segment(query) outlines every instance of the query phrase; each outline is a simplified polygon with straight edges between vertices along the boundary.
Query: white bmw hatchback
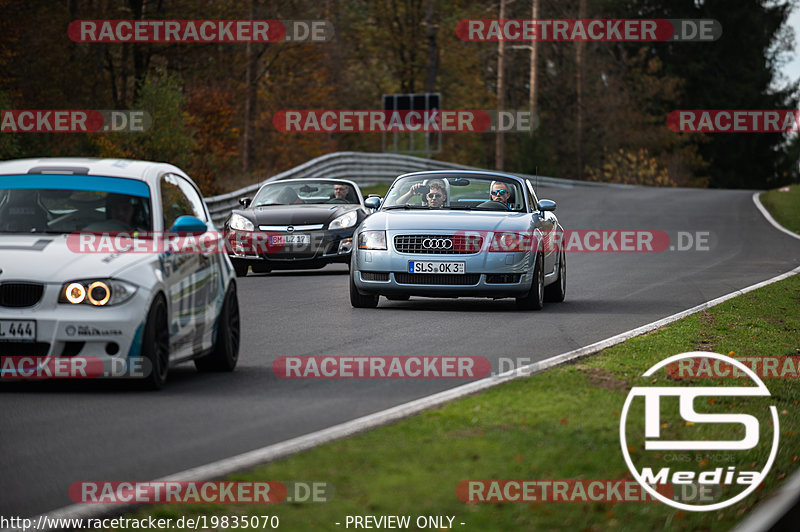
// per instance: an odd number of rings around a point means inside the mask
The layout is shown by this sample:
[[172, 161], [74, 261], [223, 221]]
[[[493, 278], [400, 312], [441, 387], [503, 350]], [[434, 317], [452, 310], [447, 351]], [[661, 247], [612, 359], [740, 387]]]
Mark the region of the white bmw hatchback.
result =
[[[240, 335], [238, 302], [233, 268], [198, 188], [184, 172], [169, 164], [138, 161], [101, 159], [49, 158], [0, 162], [0, 367], [3, 379], [63, 377], [139, 377], [148, 388], [162, 388], [170, 366], [192, 359], [200, 371], [232, 371], [237, 364]], [[183, 252], [151, 243], [163, 240], [168, 235], [207, 237], [217, 240], [216, 252]], [[96, 246], [97, 242], [118, 240], [119, 235], [136, 240], [138, 246]]]

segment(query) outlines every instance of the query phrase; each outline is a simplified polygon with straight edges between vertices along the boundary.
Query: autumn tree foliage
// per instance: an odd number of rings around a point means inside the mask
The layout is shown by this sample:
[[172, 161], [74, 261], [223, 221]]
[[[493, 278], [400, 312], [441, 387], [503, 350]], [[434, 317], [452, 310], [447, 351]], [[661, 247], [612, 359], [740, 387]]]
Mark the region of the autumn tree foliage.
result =
[[[134, 157], [173, 162], [190, 172], [207, 195], [235, 189], [324, 154], [339, 150], [380, 151], [387, 139], [380, 133], [281, 133], [271, 123], [277, 111], [292, 109], [380, 109], [382, 94], [439, 91], [444, 109], [494, 109], [498, 101], [497, 42], [462, 42], [454, 32], [459, 20], [498, 18], [498, 5], [475, 0], [342, 0], [330, 3], [307, 0], [121, 0], [113, 3], [90, 0], [0, 0], [0, 105], [6, 109], [144, 109], [154, 118], [151, 130], [145, 133], [107, 134], [32, 134], [0, 135], [0, 158], [65, 155]], [[704, 0], [538, 0], [539, 18], [576, 18], [581, 10], [594, 18], [717, 18], [725, 28], [721, 40], [711, 43], [638, 43], [586, 42], [580, 51], [573, 42], [538, 42], [536, 71], [539, 126], [533, 133], [505, 134], [505, 169], [517, 172], [657, 185], [737, 187], [764, 187], [798, 180], [799, 139], [778, 134], [677, 134], [666, 128], [666, 114], [677, 109], [714, 108], [772, 109], [797, 108], [799, 80], [780, 80], [778, 68], [790, 49], [790, 31], [785, 22], [796, 0]], [[66, 29], [70, 21], [82, 19], [247, 19], [328, 20], [335, 26], [335, 39], [319, 43], [77, 43], [68, 39]], [[509, 110], [528, 110], [531, 72], [529, 43], [505, 43], [503, 101]], [[443, 135], [440, 159], [487, 168], [495, 167], [495, 138], [491, 133], [451, 133]], [[531, 18], [532, 0], [506, 1], [507, 18]]]

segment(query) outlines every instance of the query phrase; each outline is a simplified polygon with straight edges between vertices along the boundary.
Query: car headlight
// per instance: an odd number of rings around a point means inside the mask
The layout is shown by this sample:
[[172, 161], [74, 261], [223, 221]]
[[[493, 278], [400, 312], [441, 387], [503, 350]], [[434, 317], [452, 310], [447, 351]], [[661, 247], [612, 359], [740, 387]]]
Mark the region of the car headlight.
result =
[[230, 224], [230, 228], [235, 230], [248, 231], [255, 231], [254, 223], [245, 217], [235, 213], [231, 217]]
[[88, 304], [94, 306], [109, 306], [123, 303], [132, 297], [136, 291], [136, 286], [119, 280], [101, 279], [93, 279], [68, 282], [63, 285], [59, 297], [59, 303], [66, 304]]
[[386, 241], [386, 231], [363, 231], [358, 236], [358, 249], [381, 250], [387, 250]]
[[351, 211], [334, 219], [329, 225], [329, 230], [338, 229], [342, 229], [351, 227], [355, 225], [357, 221], [357, 215], [356, 211]]

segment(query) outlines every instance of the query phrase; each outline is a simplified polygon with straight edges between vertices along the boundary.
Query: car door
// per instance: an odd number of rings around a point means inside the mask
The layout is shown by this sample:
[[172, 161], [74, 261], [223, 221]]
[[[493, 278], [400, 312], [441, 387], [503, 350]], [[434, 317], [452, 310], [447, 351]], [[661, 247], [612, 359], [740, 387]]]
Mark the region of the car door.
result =
[[541, 246], [544, 252], [544, 270], [546, 275], [554, 272], [556, 266], [558, 255], [558, 237], [557, 232], [558, 226], [557, 219], [552, 212], [538, 210], [538, 198], [530, 181], [526, 179], [528, 198], [534, 215], [538, 220], [536, 224], [543, 236], [544, 240]]
[[[173, 359], [187, 358], [211, 347], [214, 320], [216, 316], [215, 302], [220, 298], [220, 282], [218, 262], [221, 256], [213, 250], [208, 252], [198, 252], [193, 235], [175, 235], [172, 240], [176, 247], [175, 252], [168, 254], [171, 272], [169, 287], [172, 312], [171, 327]], [[179, 216], [193, 216], [209, 224], [200, 194], [188, 180], [176, 174], [164, 174], [160, 180], [160, 187], [164, 229], [168, 232]]]

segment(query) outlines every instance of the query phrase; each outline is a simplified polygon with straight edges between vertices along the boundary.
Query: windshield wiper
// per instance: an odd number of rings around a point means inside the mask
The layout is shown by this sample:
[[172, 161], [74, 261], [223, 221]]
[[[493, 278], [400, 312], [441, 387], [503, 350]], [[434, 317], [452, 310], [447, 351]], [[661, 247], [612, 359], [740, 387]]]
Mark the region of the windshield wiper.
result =
[[272, 202], [268, 203], [262, 203], [254, 205], [252, 206], [254, 207], [269, 206], [280, 205], [284, 205], [281, 203], [275, 203]]

